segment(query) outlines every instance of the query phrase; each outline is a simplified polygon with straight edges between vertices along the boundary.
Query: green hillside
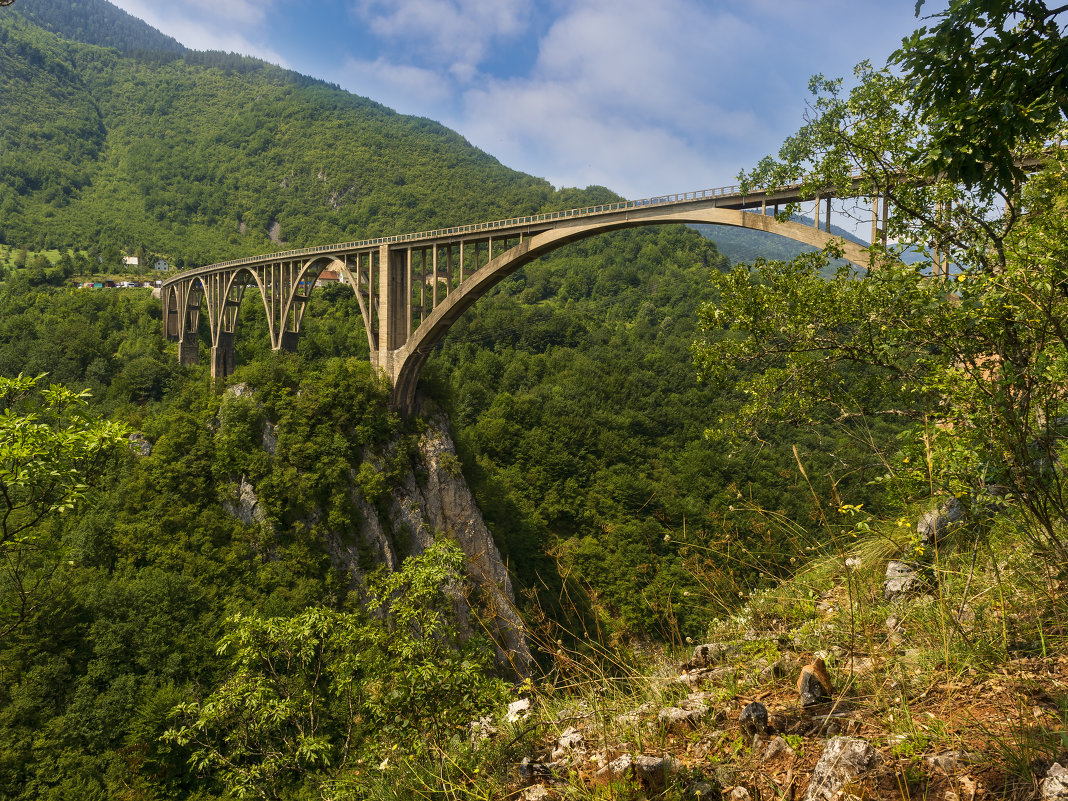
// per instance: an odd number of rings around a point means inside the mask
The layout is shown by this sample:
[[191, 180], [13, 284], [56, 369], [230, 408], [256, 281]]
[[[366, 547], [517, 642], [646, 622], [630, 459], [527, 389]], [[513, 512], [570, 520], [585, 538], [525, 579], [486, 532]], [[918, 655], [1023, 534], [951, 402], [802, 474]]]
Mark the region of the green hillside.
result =
[[[788, 431], [749, 457], [735, 456], [702, 437], [708, 422], [742, 400], [699, 385], [690, 355], [699, 306], [713, 298], [709, 275], [728, 266], [713, 244], [683, 225], [610, 234], [569, 246], [512, 276], [457, 324], [430, 359], [423, 384], [451, 415], [464, 469], [494, 535], [522, 588], [557, 587], [560, 569], [573, 578], [619, 636], [670, 637], [697, 631], [707, 610], [686, 600], [689, 581], [668, 541], [677, 529], [712, 537], [733, 497], [742, 491], [760, 504], [806, 519], [810, 500], [795, 493], [797, 445], [816, 482], [867, 497], [863, 457], [836, 432], [802, 436]], [[256, 60], [215, 53], [143, 51], [155, 39], [150, 28], [128, 34], [135, 55], [64, 40], [14, 15], [0, 15], [0, 100], [7, 111], [0, 120], [0, 239], [13, 246], [83, 249], [102, 254], [141, 249], [185, 266], [257, 252], [287, 244], [306, 245], [582, 205], [616, 198], [605, 188], [553, 190], [546, 182], [508, 169], [435, 122], [396, 114], [369, 100]], [[146, 421], [179, 385], [204, 378], [202, 370], [178, 370], [174, 349], [157, 338], [157, 311], [114, 313], [101, 298], [75, 298], [38, 289], [67, 275], [80, 257], [54, 269], [12, 269], [0, 351], [0, 371], [42, 373], [74, 387], [90, 386], [100, 409]], [[298, 353], [310, 366], [323, 358], [367, 357], [355, 298], [338, 291], [315, 294]], [[251, 367], [270, 358], [260, 300], [249, 293], [237, 341], [239, 363]], [[57, 3], [52, 28], [79, 31], [77, 10], [106, 8], [107, 3]], [[772, 546], [773, 566], [788, 556]], [[830, 457], [829, 441], [841, 441], [840, 453]], [[742, 524], [738, 535], [764, 537]]]
[[259, 61], [225, 54], [158, 52], [131, 59], [111, 50], [61, 40], [7, 12], [0, 19], [0, 233], [0, 241], [40, 248], [98, 243], [132, 251], [139, 247], [186, 265], [268, 250], [282, 242], [294, 245], [338, 241], [531, 212], [584, 201], [573, 193], [554, 193], [546, 182], [509, 170], [436, 122], [396, 114], [374, 102]]
[[116, 49], [124, 53], [143, 54], [162, 51], [180, 53], [188, 50], [183, 45], [110, 3], [99, 0], [32, 0], [32, 2], [21, 2], [15, 7], [10, 8], [8, 13], [19, 16], [67, 40]]

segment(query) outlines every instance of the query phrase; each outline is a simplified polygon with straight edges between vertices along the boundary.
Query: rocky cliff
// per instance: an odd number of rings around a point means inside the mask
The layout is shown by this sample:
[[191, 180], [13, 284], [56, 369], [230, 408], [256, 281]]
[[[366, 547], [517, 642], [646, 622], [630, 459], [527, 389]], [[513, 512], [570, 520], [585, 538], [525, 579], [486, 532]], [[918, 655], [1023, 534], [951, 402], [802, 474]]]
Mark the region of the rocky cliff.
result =
[[[353, 475], [349, 496], [359, 513], [357, 531], [326, 529], [322, 543], [337, 568], [349, 574], [352, 587], [362, 588], [367, 558], [391, 571], [398, 570], [404, 557], [422, 554], [439, 536], [456, 541], [467, 556], [468, 585], [450, 588], [457, 619], [465, 633], [487, 635], [495, 647], [498, 661], [523, 677], [529, 673], [532, 658], [524, 633], [508, 571], [461, 472], [446, 416], [439, 410], [424, 411], [425, 427], [419, 437], [412, 464], [386, 497], [368, 502]], [[251, 527], [271, 527], [253, 483], [244, 476], [235, 484], [224, 507], [232, 515]], [[275, 423], [263, 420], [263, 449], [272, 455], [277, 441]], [[383, 466], [389, 453], [401, 446], [395, 442], [386, 446], [382, 453], [365, 455], [370, 463]], [[254, 394], [245, 384], [237, 384], [226, 391], [233, 396], [254, 400]], [[317, 514], [307, 524], [319, 522]]]

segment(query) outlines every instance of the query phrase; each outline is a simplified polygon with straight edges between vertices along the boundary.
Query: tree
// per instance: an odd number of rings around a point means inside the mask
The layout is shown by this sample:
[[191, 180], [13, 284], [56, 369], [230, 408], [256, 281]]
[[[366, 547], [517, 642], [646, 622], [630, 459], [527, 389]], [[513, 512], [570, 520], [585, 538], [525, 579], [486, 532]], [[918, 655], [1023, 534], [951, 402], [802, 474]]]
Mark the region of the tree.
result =
[[365, 611], [350, 613], [314, 607], [288, 618], [235, 616], [217, 651], [228, 658], [229, 668], [225, 682], [203, 700], [178, 706], [182, 724], [165, 735], [170, 741], [194, 747], [192, 762], [201, 770], [214, 771], [234, 797], [289, 798], [293, 787], [310, 782], [328, 797], [344, 797], [360, 780], [356, 759], [371, 764], [433, 754], [504, 697], [504, 682], [489, 675], [491, 652], [480, 640], [462, 641], [448, 611], [454, 604], [448, 593], [462, 582], [464, 553], [454, 543], [440, 541], [371, 588]]
[[39, 388], [43, 375], [33, 378], [20, 375], [16, 378], [0, 377], [0, 638], [14, 630], [34, 608], [39, 592], [59, 565], [63, 549], [56, 532], [47, 525], [51, 519], [68, 512], [84, 500], [92, 484], [101, 477], [109, 455], [123, 442], [127, 432], [124, 425], [95, 418], [88, 411], [85, 392], [78, 393], [58, 385]]
[[[858, 86], [843, 94], [840, 81], [813, 78], [814, 101], [805, 126], [785, 142], [777, 159], [767, 158], [744, 179], [751, 184], [770, 186], [798, 181], [809, 198], [853, 192], [853, 174], [860, 170], [859, 192], [888, 202], [887, 248], [876, 242], [864, 281], [843, 270], [831, 282], [818, 278], [819, 259], [766, 264], [715, 277], [721, 300], [701, 311], [706, 338], [694, 347], [699, 367], [711, 379], [735, 383], [749, 398], [741, 418], [721, 421], [720, 429], [757, 431], [770, 420], [834, 422], [857, 438], [867, 438], [872, 419], [898, 419], [910, 423], [897, 455], [882, 454], [887, 474], [907, 493], [950, 493], [979, 501], [994, 491], [1022, 508], [1036, 544], [1066, 550], [1056, 524], [1068, 514], [1068, 503], [1060, 464], [1068, 369], [1068, 295], [1068, 232], [1062, 220], [1068, 189], [1068, 166], [1061, 151], [1048, 152], [1047, 141], [1062, 134], [1063, 123], [1051, 115], [1038, 127], [1012, 122], [1002, 163], [979, 175], [969, 172], [969, 150], [955, 168], [932, 175], [930, 156], [956, 127], [960, 106], [938, 94], [917, 98], [918, 83], [863, 63], [857, 70]], [[997, 83], [992, 91], [980, 86], [970, 95], [979, 110], [996, 101], [1011, 103], [1011, 91]], [[1021, 188], [1017, 163], [1028, 156], [1041, 157], [1045, 166]], [[1037, 101], [1020, 86], [1010, 119], [1031, 115]], [[947, 14], [966, 15], [987, 4], [959, 2]], [[895, 258], [908, 250], [922, 259], [909, 267]], [[1000, 140], [999, 127], [984, 132], [990, 140]], [[755, 378], [741, 373], [754, 366], [762, 368]], [[913, 69], [923, 64], [914, 53]]]
[[[1068, 10], [1068, 5], [1051, 8], [1041, 0], [953, 0], [948, 9], [932, 17], [939, 21], [930, 29], [923, 26], [903, 41], [902, 48], [893, 55], [890, 62], [901, 65], [910, 88], [910, 104], [930, 130], [930, 139], [918, 157], [930, 175], [943, 175], [949, 180], [989, 191], [1024, 179], [1017, 160], [1022, 143], [1041, 146], [1055, 137], [1068, 112], [1068, 41], [1056, 19]], [[918, 0], [916, 10], [918, 15], [925, 1]]]

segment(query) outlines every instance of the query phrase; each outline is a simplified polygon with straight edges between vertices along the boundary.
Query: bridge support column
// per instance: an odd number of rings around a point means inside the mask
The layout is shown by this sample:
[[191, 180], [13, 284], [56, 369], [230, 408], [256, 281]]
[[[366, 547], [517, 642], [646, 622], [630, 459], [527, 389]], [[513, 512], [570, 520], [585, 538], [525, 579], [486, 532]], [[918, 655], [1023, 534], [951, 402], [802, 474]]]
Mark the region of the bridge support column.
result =
[[165, 309], [164, 316], [164, 335], [167, 340], [172, 341], [179, 341], [180, 333], [180, 319], [177, 310], [169, 309]]
[[407, 342], [409, 329], [410, 280], [409, 269], [409, 255], [407, 250], [391, 251], [387, 245], [381, 245], [379, 253], [379, 318], [380, 324], [377, 365], [378, 369], [394, 378], [393, 353]]
[[184, 337], [180, 340], [179, 347], [179, 362], [183, 365], [194, 365], [199, 363], [199, 345], [196, 332], [186, 332]]
[[287, 331], [282, 331], [280, 339], [279, 350], [296, 354], [299, 340], [299, 332]]
[[221, 379], [233, 374], [235, 367], [235, 357], [234, 334], [230, 332], [220, 332], [218, 344], [211, 348], [211, 379]]

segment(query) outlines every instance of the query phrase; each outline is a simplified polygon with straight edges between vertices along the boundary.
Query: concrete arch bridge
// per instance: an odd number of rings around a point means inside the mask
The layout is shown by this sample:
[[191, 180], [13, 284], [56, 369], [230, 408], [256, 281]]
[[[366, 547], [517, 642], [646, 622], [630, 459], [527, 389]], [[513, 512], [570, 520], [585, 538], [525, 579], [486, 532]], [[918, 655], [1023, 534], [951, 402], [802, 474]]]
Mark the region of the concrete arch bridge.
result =
[[[206, 316], [210, 330], [212, 378], [222, 378], [234, 371], [234, 345], [239, 307], [247, 289], [257, 287], [264, 303], [272, 349], [295, 351], [310, 294], [324, 269], [342, 273], [358, 299], [373, 364], [393, 381], [393, 404], [407, 415], [413, 408], [418, 377], [432, 349], [458, 317], [501, 280], [538, 257], [571, 242], [605, 232], [631, 227], [672, 223], [724, 225], [770, 232], [821, 248], [830, 242], [830, 197], [826, 197], [826, 230], [819, 225], [821, 201], [817, 200], [814, 226], [778, 221], [766, 212], [799, 199], [797, 186], [743, 193], [736, 187], [719, 188], [407, 234], [273, 253], [227, 261], [184, 271], [165, 281], [161, 289], [164, 336], [179, 343], [179, 358], [184, 365], [198, 362], [198, 328]], [[845, 259], [866, 268], [867, 249], [842, 240]], [[873, 206], [873, 241], [880, 231], [877, 202]]]

